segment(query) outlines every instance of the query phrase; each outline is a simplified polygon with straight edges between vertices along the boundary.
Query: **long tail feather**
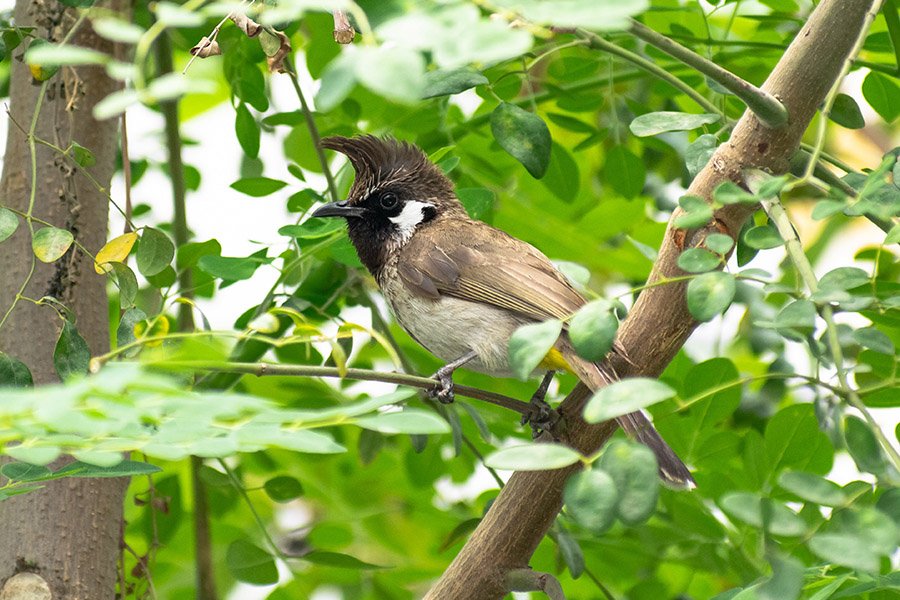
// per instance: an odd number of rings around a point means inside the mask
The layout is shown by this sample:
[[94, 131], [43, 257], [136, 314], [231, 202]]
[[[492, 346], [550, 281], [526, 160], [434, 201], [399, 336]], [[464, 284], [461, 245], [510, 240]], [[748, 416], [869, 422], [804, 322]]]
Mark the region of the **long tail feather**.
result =
[[[618, 418], [617, 422], [629, 436], [652, 450], [657, 460], [660, 477], [666, 482], [677, 487], [694, 488], [696, 484], [688, 468], [667, 443], [661, 437], [647, 416], [641, 412], [635, 412]], [[605, 363], [597, 364], [578, 358], [573, 349], [564, 347], [563, 353], [576, 375], [593, 390], [619, 379], [618, 375]]]

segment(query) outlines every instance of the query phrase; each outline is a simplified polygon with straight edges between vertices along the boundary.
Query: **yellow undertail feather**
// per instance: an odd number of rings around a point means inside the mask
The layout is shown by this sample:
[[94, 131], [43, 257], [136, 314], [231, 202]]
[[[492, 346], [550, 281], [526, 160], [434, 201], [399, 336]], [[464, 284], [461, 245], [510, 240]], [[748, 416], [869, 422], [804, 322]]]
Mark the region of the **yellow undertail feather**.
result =
[[574, 372], [571, 366], [560, 351], [555, 348], [551, 348], [547, 354], [539, 364], [539, 368], [546, 370], [561, 371], [565, 371], [570, 373]]

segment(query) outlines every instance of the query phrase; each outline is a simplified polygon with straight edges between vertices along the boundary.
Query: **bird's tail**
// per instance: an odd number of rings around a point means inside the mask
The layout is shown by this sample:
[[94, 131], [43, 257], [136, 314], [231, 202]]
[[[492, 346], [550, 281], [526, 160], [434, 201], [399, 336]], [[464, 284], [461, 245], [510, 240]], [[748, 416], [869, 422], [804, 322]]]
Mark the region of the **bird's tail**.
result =
[[[616, 418], [617, 422], [629, 436], [652, 450], [657, 460], [660, 477], [669, 484], [679, 487], [694, 488], [696, 484], [688, 468], [669, 445], [662, 438], [644, 412], [638, 411]], [[618, 376], [607, 363], [595, 364], [577, 357], [569, 360], [572, 370], [592, 391], [618, 380]], [[565, 352], [567, 360], [574, 352]]]

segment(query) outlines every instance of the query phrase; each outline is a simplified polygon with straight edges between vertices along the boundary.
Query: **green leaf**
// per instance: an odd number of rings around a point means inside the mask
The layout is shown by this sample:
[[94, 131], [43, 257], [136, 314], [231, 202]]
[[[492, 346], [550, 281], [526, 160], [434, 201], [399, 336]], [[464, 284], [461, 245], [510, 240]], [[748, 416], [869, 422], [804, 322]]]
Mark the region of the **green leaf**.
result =
[[142, 310], [136, 307], [132, 307], [125, 311], [120, 319], [116, 334], [116, 345], [120, 347], [135, 341], [135, 326], [139, 323], [143, 322], [147, 317], [146, 313]]
[[848, 499], [846, 493], [836, 484], [816, 474], [798, 471], [787, 471], [782, 473], [778, 480], [779, 485], [786, 490], [806, 501], [821, 505], [835, 507], [843, 505]]
[[472, 219], [483, 220], [489, 215], [493, 207], [495, 198], [493, 191], [485, 188], [458, 188], [456, 192], [459, 199]]
[[683, 270], [692, 273], [700, 273], [710, 271], [717, 268], [721, 263], [721, 258], [717, 255], [703, 248], [688, 248], [679, 255], [677, 262], [678, 266]]
[[702, 126], [720, 121], [721, 116], [714, 114], [694, 114], [678, 112], [661, 111], [641, 115], [632, 120], [629, 127], [632, 133], [639, 137], [654, 136], [664, 132], [693, 130]]
[[492, 111], [490, 119], [493, 136], [504, 150], [519, 161], [534, 178], [539, 179], [544, 176], [549, 165], [552, 145], [549, 129], [540, 117], [513, 104], [502, 102]]
[[0, 352], [0, 387], [28, 388], [33, 386], [33, 382], [31, 373], [27, 365], [21, 361], [7, 354]]
[[735, 280], [731, 274], [719, 271], [715, 271], [700, 275], [689, 282], [687, 290], [687, 304], [691, 315], [699, 321], [708, 321], [723, 312], [731, 303], [736, 290]]
[[214, 277], [219, 278], [225, 281], [236, 281], [245, 280], [251, 278], [255, 272], [265, 261], [259, 260], [252, 257], [227, 257], [211, 255], [200, 257], [198, 265], [201, 270]]
[[543, 0], [498, 0], [495, 5], [510, 9], [521, 15], [530, 22], [545, 25], [551, 25], [563, 27], [582, 27], [597, 31], [619, 31], [627, 29], [630, 17], [640, 14], [650, 6], [648, 0], [617, 0], [613, 2], [593, 2], [585, 0], [558, 0], [554, 2]]
[[537, 471], [563, 468], [576, 463], [581, 459], [581, 454], [569, 447], [561, 444], [551, 443], [536, 443], [526, 445], [510, 447], [498, 450], [488, 455], [483, 462], [486, 466], [498, 469], [524, 471]]
[[112, 17], [91, 18], [91, 26], [96, 33], [100, 36], [111, 41], [133, 44], [138, 42], [146, 31], [143, 28], [128, 21]]
[[616, 512], [623, 523], [630, 525], [634, 525], [644, 522], [655, 512], [659, 491], [659, 482], [657, 462], [652, 450], [641, 444], [628, 440], [615, 440], [608, 445], [595, 466], [611, 476], [618, 494]]
[[875, 71], [871, 71], [864, 80], [862, 86], [862, 93], [866, 100], [877, 113], [888, 123], [893, 122], [900, 114], [900, 87], [895, 80]]
[[270, 585], [278, 582], [278, 573], [274, 559], [269, 553], [255, 545], [243, 540], [236, 540], [229, 545], [226, 555], [226, 565], [229, 571], [237, 580], [256, 585]]
[[359, 47], [356, 54], [355, 71], [356, 79], [367, 88], [389, 100], [410, 105], [421, 99], [425, 84], [425, 61], [420, 53], [407, 48], [378, 46]]
[[467, 67], [447, 70], [436, 70], [425, 73], [424, 78], [424, 88], [422, 94], [423, 99], [456, 94], [480, 85], [488, 84], [489, 80], [478, 71]]
[[[801, 469], [813, 472], [826, 472], [830, 469], [833, 452], [825, 434], [821, 432], [811, 404], [798, 404], [784, 408], [769, 419], [764, 433], [765, 453], [764, 465], [767, 473], [776, 473], [785, 468]], [[824, 453], [820, 447], [828, 448]]]
[[43, 466], [20, 462], [10, 462], [0, 466], [0, 474], [12, 480], [19, 481], [35, 481], [45, 479], [53, 475], [49, 468]]
[[102, 478], [131, 477], [147, 475], [163, 471], [160, 467], [149, 463], [122, 459], [121, 455], [117, 455], [119, 459], [111, 466], [99, 466], [81, 461], [74, 461], [56, 471], [56, 475], [64, 475], [69, 477], [90, 478]]
[[884, 474], [888, 467], [886, 458], [876, 437], [867, 423], [855, 416], [849, 415], [844, 419], [844, 435], [848, 451], [859, 469], [876, 475]]
[[685, 151], [685, 165], [689, 174], [692, 179], [705, 167], [715, 150], [717, 145], [717, 138], [712, 134], [703, 134], [691, 143]]
[[865, 121], [859, 107], [854, 99], [847, 94], [839, 93], [835, 98], [829, 114], [829, 118], [836, 123], [844, 127], [851, 129], [862, 129], [865, 125]]
[[340, 219], [308, 219], [301, 224], [297, 225], [287, 225], [280, 228], [277, 232], [281, 235], [292, 237], [299, 239], [318, 239], [330, 236], [336, 232], [344, 230], [346, 224]]
[[116, 262], [108, 263], [112, 267], [116, 277], [116, 284], [119, 290], [119, 303], [122, 308], [127, 308], [133, 305], [138, 291], [138, 285], [135, 273], [124, 263]]
[[783, 505], [751, 493], [743, 492], [733, 492], [725, 495], [719, 500], [718, 504], [729, 516], [761, 529], [765, 526], [765, 530], [775, 535], [795, 537], [803, 535], [806, 530], [806, 524], [798, 515]]
[[612, 347], [618, 327], [618, 320], [613, 311], [613, 305], [606, 300], [600, 299], [586, 304], [578, 310], [569, 322], [568, 333], [572, 343], [579, 355], [588, 360], [599, 361], [607, 354]]
[[646, 169], [641, 159], [624, 146], [614, 146], [607, 154], [605, 163], [602, 170], [604, 182], [608, 183], [613, 189], [624, 197], [630, 199], [635, 197], [641, 193], [644, 187], [646, 179]]
[[283, 181], [264, 177], [241, 178], [233, 183], [229, 186], [237, 191], [253, 197], [263, 197], [276, 192], [285, 187], [287, 183]]
[[90, 167], [96, 164], [96, 159], [92, 152], [76, 142], [72, 142], [67, 150], [67, 154], [72, 157], [76, 164], [84, 168]]
[[815, 330], [816, 312], [815, 303], [805, 299], [800, 299], [790, 303], [780, 310], [775, 319], [775, 325], [778, 329], [785, 330], [793, 330], [804, 336], [810, 334]]
[[381, 413], [375, 416], [356, 419], [355, 423], [361, 427], [387, 434], [442, 434], [451, 432], [449, 424], [434, 413], [418, 409], [408, 409], [398, 412]]
[[509, 341], [508, 351], [510, 367], [517, 377], [524, 380], [530, 377], [532, 373], [539, 365], [557, 341], [562, 329], [562, 322], [558, 320], [549, 320], [544, 322], [521, 326], [514, 332]]
[[674, 225], [679, 228], [686, 229], [697, 228], [707, 224], [713, 218], [713, 207], [703, 199], [696, 196], [686, 195], [679, 198], [679, 205], [684, 213], [675, 218]]
[[32, 241], [32, 248], [36, 257], [43, 262], [47, 263], [51, 263], [62, 257], [68, 250], [74, 241], [74, 236], [70, 231], [53, 227], [44, 227], [35, 231]]
[[238, 141], [246, 156], [253, 158], [257, 158], [259, 152], [260, 142], [260, 129], [258, 124], [250, 112], [245, 103], [241, 102], [236, 109], [235, 130]]
[[11, 237], [18, 227], [18, 216], [10, 210], [6, 208], [0, 207], [0, 243]]
[[776, 229], [769, 225], [762, 225], [749, 228], [744, 235], [744, 241], [750, 248], [759, 249], [769, 249], [782, 246], [784, 242]]
[[96, 50], [72, 45], [47, 44], [31, 45], [25, 53], [25, 61], [30, 65], [37, 65], [42, 67], [88, 65], [105, 64], [111, 60], [110, 56]]
[[318, 565], [339, 568], [362, 570], [383, 569], [388, 567], [376, 565], [362, 561], [350, 555], [333, 552], [319, 551], [313, 551], [303, 556], [302, 559], [308, 562]]
[[729, 235], [717, 233], [711, 233], [704, 241], [704, 245], [710, 250], [718, 254], [723, 256], [733, 248], [734, 244], [734, 239]]
[[585, 561], [583, 552], [578, 542], [566, 531], [560, 527], [555, 533], [551, 530], [550, 535], [554, 537], [557, 542], [563, 561], [568, 569], [573, 579], [577, 579], [584, 573]]
[[98, 120], [105, 120], [122, 114], [126, 109], [140, 100], [140, 96], [136, 90], [130, 89], [125, 89], [109, 94], [101, 100], [93, 107], [92, 112], [93, 117]]
[[609, 530], [614, 523], [619, 502], [619, 494], [614, 480], [608, 473], [597, 469], [591, 469], [574, 473], [567, 481], [564, 488], [563, 498], [567, 511], [577, 523], [592, 533], [599, 535]]
[[65, 319], [55, 346], [53, 358], [55, 369], [61, 380], [65, 380], [74, 375], [80, 375], [87, 374], [91, 355], [88, 345], [76, 328], [74, 324]]
[[853, 331], [853, 337], [860, 345], [880, 353], [889, 355], [893, 355], [895, 351], [895, 347], [893, 341], [884, 333], [873, 327], [867, 327]]
[[611, 384], [598, 390], [587, 403], [584, 410], [584, 419], [590, 423], [598, 423], [622, 416], [668, 399], [674, 397], [676, 393], [672, 388], [658, 380], [646, 378], [629, 378]]
[[541, 182], [551, 193], [564, 202], [573, 202], [577, 196], [580, 188], [580, 175], [578, 165], [572, 155], [561, 144], [553, 143], [550, 161], [546, 172]]
[[319, 112], [329, 112], [341, 104], [353, 89], [356, 84], [355, 61], [351, 58], [349, 53], [344, 53], [329, 63], [322, 74], [320, 87], [315, 97], [315, 106]]
[[715, 201], [725, 205], [731, 204], [742, 203], [754, 204], [758, 202], [758, 198], [731, 181], [725, 181], [716, 187], [713, 195]]
[[871, 283], [870, 282], [870, 276], [862, 269], [855, 267], [840, 267], [827, 272], [819, 281], [819, 290], [827, 292], [834, 291], [842, 291], [851, 289]]
[[136, 256], [136, 260], [139, 271], [146, 277], [157, 275], [170, 265], [175, 252], [174, 245], [167, 235], [157, 229], [148, 227], [143, 230]]
[[17, 446], [5, 446], [4, 453], [17, 460], [28, 463], [38, 465], [46, 465], [57, 459], [62, 453], [61, 449], [56, 446], [35, 446], [22, 444]]
[[303, 495], [304, 491], [302, 485], [298, 480], [291, 476], [281, 475], [267, 480], [263, 486], [266, 493], [274, 502], [283, 503], [289, 502]]

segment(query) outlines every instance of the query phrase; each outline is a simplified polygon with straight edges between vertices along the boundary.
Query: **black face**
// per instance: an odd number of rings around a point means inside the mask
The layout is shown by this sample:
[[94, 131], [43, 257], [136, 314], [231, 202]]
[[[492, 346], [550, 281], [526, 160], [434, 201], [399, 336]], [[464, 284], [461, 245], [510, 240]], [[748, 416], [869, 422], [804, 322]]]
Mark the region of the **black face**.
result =
[[339, 216], [347, 219], [349, 235], [363, 264], [373, 273], [377, 273], [387, 258], [387, 253], [400, 247], [408, 240], [419, 226], [433, 219], [437, 214], [437, 209], [433, 203], [413, 199], [411, 192], [399, 186], [389, 186], [388, 188], [374, 191], [365, 197], [354, 201], [326, 204], [313, 213], [313, 217]]

